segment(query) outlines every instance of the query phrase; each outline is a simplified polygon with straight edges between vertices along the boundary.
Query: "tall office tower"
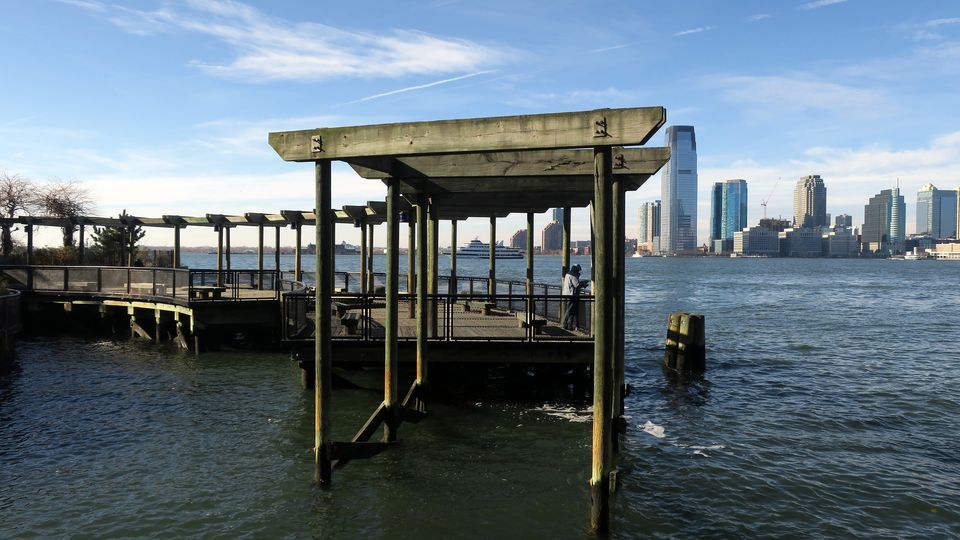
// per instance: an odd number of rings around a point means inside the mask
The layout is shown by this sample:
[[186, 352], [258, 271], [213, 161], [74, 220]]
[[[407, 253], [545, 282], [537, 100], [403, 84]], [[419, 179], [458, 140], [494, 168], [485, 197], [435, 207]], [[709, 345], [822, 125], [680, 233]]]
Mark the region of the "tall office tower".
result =
[[800, 178], [796, 186], [794, 194], [794, 227], [811, 227], [830, 226], [826, 211], [826, 189], [823, 181], [819, 175], [808, 175]]
[[937, 189], [932, 183], [926, 183], [919, 191], [917, 197], [916, 234], [927, 234], [937, 238], [946, 238], [955, 237], [957, 230], [957, 223], [958, 195], [957, 191]]
[[527, 230], [524, 228], [516, 231], [511, 237], [509, 241], [509, 246], [515, 248], [522, 249], [526, 249], [526, 244]]
[[715, 183], [712, 190], [711, 203], [711, 226], [710, 231], [711, 251], [718, 252], [729, 252], [733, 250], [733, 234], [747, 227], [747, 185], [744, 179], [735, 179]]
[[655, 252], [659, 251], [660, 236], [661, 202], [659, 201], [643, 203], [638, 210], [638, 242], [637, 251]]
[[671, 148], [671, 157], [663, 169], [661, 181], [661, 201], [660, 253], [693, 252], [697, 247], [697, 155], [696, 140], [693, 126], [669, 126], [666, 132], [666, 144]]
[[899, 187], [882, 191], [870, 199], [865, 208], [861, 242], [863, 251], [881, 255], [891, 255], [902, 251], [905, 227], [905, 205], [903, 196], [899, 192]]
[[556, 208], [552, 210], [552, 219], [553, 221], [562, 222], [563, 220], [563, 213], [564, 209], [562, 208]]
[[557, 221], [551, 221], [542, 229], [541, 238], [541, 253], [549, 253], [562, 251], [562, 240], [563, 228], [561, 223]]
[[841, 214], [836, 216], [834, 222], [834, 228], [847, 228], [852, 227], [852, 216], [845, 214]]

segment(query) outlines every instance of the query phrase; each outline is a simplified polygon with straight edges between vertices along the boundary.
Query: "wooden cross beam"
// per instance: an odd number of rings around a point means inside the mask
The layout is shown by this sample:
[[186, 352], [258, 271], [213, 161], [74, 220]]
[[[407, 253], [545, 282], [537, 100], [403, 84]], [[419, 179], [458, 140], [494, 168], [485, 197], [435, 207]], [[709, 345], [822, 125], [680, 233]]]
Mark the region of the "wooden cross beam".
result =
[[289, 161], [315, 161], [377, 156], [414, 156], [514, 150], [538, 150], [608, 146], [641, 146], [667, 121], [664, 107], [642, 108], [604, 109], [576, 112], [401, 123], [317, 129], [269, 133], [269, 142], [282, 159]]
[[[479, 178], [470, 177], [456, 178], [403, 179], [399, 185], [401, 195], [413, 195], [419, 193], [426, 193], [431, 195], [448, 194], [463, 194], [470, 197], [474, 194], [515, 192], [524, 193], [536, 192], [541, 193], [593, 193], [593, 176], [577, 175], [562, 177], [513, 177]], [[627, 192], [639, 189], [649, 178], [650, 174], [636, 175], [631, 174], [618, 177]]]

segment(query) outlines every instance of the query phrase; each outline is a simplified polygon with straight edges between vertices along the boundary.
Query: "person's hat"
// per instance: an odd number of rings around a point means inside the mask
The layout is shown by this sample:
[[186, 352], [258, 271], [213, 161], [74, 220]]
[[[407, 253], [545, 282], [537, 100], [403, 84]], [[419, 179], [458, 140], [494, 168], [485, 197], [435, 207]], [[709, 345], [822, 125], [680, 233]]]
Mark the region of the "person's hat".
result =
[[571, 266], [571, 271], [578, 274], [581, 272], [581, 266], [578, 264]]

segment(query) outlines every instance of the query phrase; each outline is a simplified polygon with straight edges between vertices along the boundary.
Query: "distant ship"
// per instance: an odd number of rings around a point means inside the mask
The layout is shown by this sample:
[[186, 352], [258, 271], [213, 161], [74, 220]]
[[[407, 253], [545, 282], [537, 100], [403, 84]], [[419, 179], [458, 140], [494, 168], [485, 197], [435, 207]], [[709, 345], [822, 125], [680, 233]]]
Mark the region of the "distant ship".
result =
[[[467, 245], [462, 247], [457, 250], [457, 256], [467, 258], [489, 258], [489, 244], [482, 242], [476, 239], [470, 241]], [[515, 248], [504, 246], [502, 241], [494, 245], [495, 254], [495, 258], [500, 259], [520, 259], [524, 257], [523, 251]]]
[[340, 244], [335, 244], [334, 248], [335, 254], [344, 255], [360, 255], [360, 249], [359, 247], [342, 241]]

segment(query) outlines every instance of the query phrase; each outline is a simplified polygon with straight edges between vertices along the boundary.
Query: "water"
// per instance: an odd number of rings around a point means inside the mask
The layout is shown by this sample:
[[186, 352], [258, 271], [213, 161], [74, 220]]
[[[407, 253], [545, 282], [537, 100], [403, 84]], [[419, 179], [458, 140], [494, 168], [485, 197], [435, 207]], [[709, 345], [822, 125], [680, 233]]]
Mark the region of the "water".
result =
[[[634, 390], [627, 400], [630, 428], [620, 460], [622, 489], [614, 500], [613, 529], [616, 537], [960, 538], [960, 354], [954, 342], [960, 326], [960, 263], [857, 260], [757, 260], [644, 258], [627, 260], [627, 381]], [[298, 388], [298, 371], [283, 354], [213, 353], [198, 358], [145, 344], [60, 338], [22, 341], [16, 369], [0, 377], [0, 536], [170, 536], [383, 538], [442, 537], [577, 538], [587, 534], [590, 416], [582, 405], [446, 398], [433, 404], [427, 421], [402, 425], [398, 447], [335, 471], [332, 490], [312, 489], [312, 401]], [[671, 383], [660, 368], [667, 312], [693, 309], [707, 314], [708, 372], [704, 381], [683, 386]], [[382, 398], [377, 390], [336, 390], [334, 395], [336, 439], [348, 439]], [[558, 258], [537, 257], [539, 280], [555, 276]], [[521, 278], [524, 261], [499, 261], [500, 276]], [[486, 261], [458, 261], [461, 274], [485, 275]], [[355, 381], [375, 389], [379, 374], [350, 374]]]

